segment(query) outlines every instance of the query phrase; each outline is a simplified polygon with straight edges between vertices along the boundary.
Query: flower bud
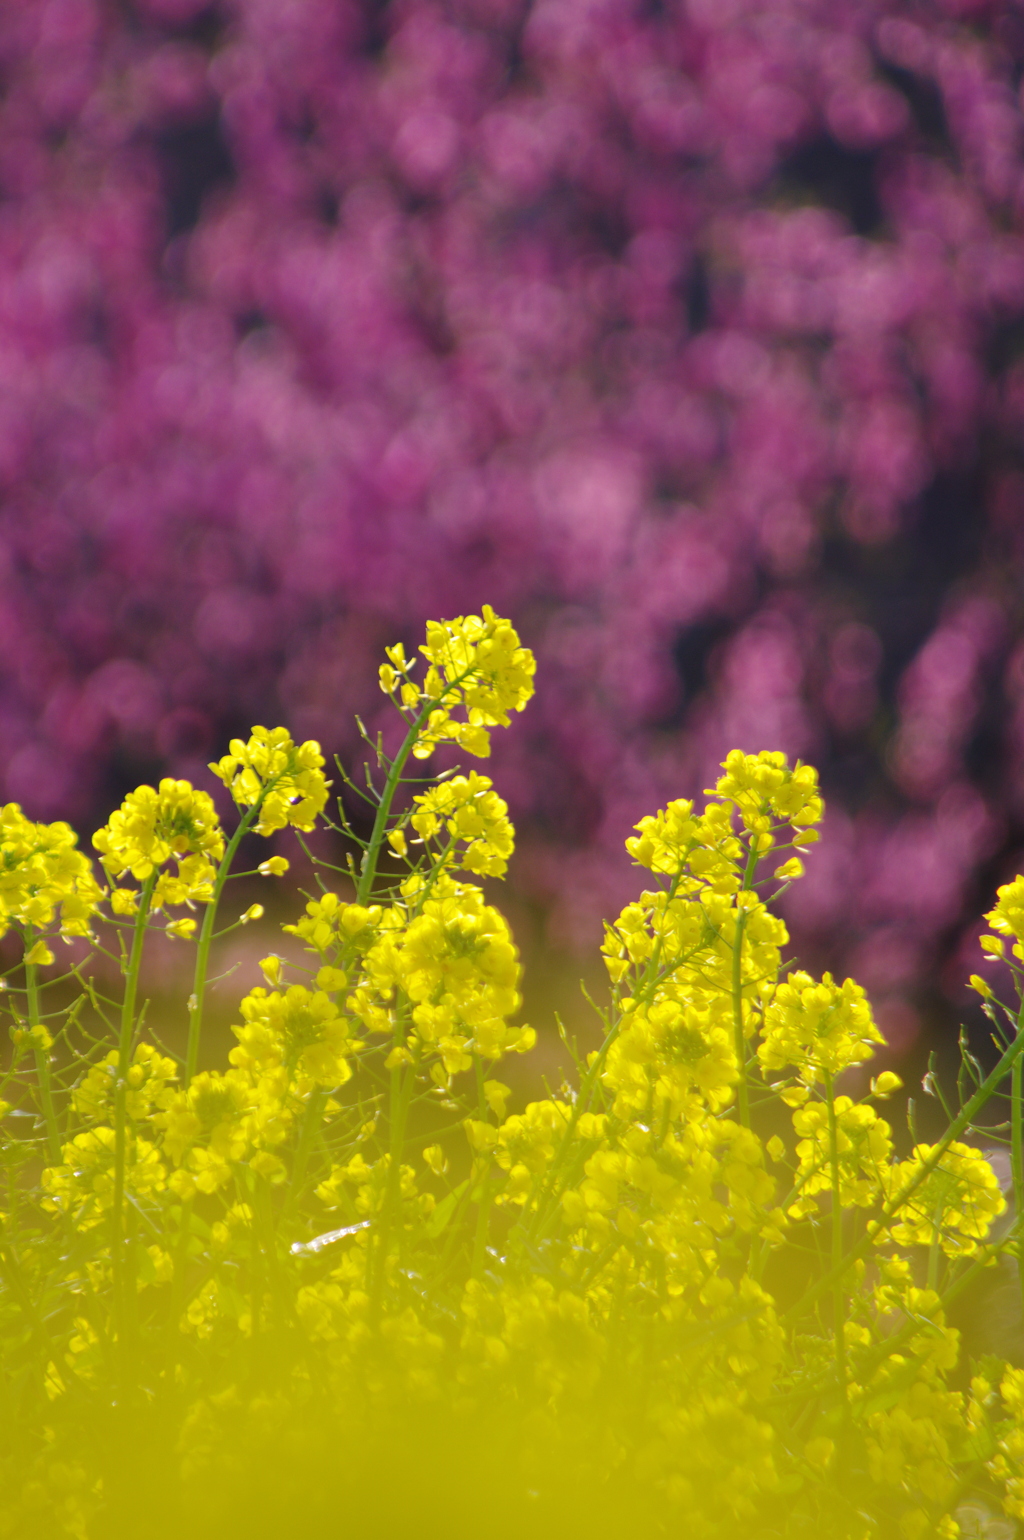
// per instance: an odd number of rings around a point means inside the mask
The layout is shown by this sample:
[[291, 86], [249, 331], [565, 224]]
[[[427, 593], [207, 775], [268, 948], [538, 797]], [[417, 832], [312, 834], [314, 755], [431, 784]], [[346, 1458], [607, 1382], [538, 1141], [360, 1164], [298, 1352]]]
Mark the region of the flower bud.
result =
[[257, 869], [260, 874], [266, 876], [283, 876], [289, 869], [290, 863], [286, 858], [279, 856], [274, 856], [260, 863]]
[[274, 953], [260, 960], [259, 965], [267, 982], [273, 986], [277, 986], [281, 980], [282, 966], [282, 959]]

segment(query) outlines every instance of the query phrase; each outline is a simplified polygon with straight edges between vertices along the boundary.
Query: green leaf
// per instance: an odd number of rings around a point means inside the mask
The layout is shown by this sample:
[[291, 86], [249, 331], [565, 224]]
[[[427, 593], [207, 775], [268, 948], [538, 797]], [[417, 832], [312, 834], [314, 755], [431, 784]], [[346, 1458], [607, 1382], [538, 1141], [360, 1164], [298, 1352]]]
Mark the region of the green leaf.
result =
[[468, 1179], [449, 1193], [435, 1208], [429, 1218], [425, 1228], [427, 1237], [434, 1240], [442, 1233], [451, 1219], [459, 1199], [468, 1185]]

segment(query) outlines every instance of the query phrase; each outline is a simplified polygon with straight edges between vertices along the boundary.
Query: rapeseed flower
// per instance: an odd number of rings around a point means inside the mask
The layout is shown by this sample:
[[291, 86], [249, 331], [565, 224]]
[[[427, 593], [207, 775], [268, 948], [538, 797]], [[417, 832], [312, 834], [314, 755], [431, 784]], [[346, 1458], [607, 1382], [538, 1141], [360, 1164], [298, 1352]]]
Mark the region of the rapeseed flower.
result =
[[0, 935], [5, 934], [12, 924], [37, 930], [47, 930], [58, 915], [61, 933], [68, 937], [89, 935], [91, 920], [103, 896], [87, 857], [77, 849], [77, 836], [67, 823], [41, 824], [26, 819], [17, 803], [0, 806]]
[[247, 742], [237, 739], [231, 741], [228, 754], [208, 767], [226, 786], [237, 805], [244, 807], [259, 807], [259, 815], [254, 825], [255, 832], [267, 836], [289, 826], [304, 832], [310, 831], [326, 804], [330, 783], [323, 775], [324, 760], [318, 743], [312, 740], [297, 745], [283, 726], [271, 730], [255, 725]]

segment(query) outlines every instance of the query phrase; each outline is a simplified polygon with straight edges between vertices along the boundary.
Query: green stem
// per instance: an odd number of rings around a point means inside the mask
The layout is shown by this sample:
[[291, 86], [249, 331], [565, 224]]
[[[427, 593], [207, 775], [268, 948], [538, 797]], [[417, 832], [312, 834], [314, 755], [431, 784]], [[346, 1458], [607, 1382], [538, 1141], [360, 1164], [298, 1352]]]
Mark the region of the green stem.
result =
[[392, 804], [405, 767], [425, 722], [443, 699], [443, 695], [426, 703], [409, 728], [397, 755], [391, 764], [375, 817], [370, 837], [363, 858], [355, 902], [364, 906], [372, 896], [380, 854], [385, 837]]
[[125, 1226], [125, 1187], [127, 1148], [127, 1082], [136, 1018], [136, 1005], [140, 968], [151, 901], [158, 874], [155, 869], [146, 880], [140, 892], [128, 963], [121, 1012], [115, 1097], [115, 1159], [112, 1216], [112, 1265], [115, 1313], [119, 1348], [126, 1352], [127, 1298], [127, 1268], [129, 1260], [124, 1254]]
[[272, 783], [268, 782], [258, 802], [245, 812], [229, 842], [217, 870], [211, 898], [206, 907], [198, 945], [192, 995], [189, 1002], [189, 1027], [183, 1083], [186, 1089], [196, 1072], [201, 1035], [210, 952], [219, 902], [240, 842], [252, 824]]
[[[37, 968], [35, 964], [25, 964], [27, 1010], [42, 1108], [46, 1130], [48, 1156], [51, 1164], [56, 1165], [61, 1162], [61, 1143], [54, 1102], [50, 1069], [49, 1049], [37, 1038], [37, 1029], [43, 1031], [39, 1006], [39, 992]], [[26, 926], [24, 939], [25, 955], [31, 951], [35, 938], [33, 927]]]
[[[560, 1211], [560, 1199], [566, 1183], [556, 1187], [556, 1179], [561, 1177], [566, 1158], [573, 1146], [576, 1127], [581, 1116], [589, 1110], [596, 1083], [603, 1067], [608, 1051], [617, 1037], [624, 1018], [620, 1017], [610, 1028], [581, 1085], [559, 1146], [538, 1195], [532, 1221], [527, 1228], [526, 1221], [530, 1205], [525, 1205], [522, 1216], [508, 1239], [523, 1238], [527, 1244], [532, 1243], [554, 1215]], [[541, 1205], [547, 1196], [551, 1199], [543, 1211]]]
[[743, 1027], [742, 966], [743, 937], [748, 912], [744, 910], [737, 913], [733, 944], [732, 971], [732, 987], [734, 1026], [734, 1044], [739, 1078], [737, 1091], [739, 1120], [746, 1129], [751, 1126], [749, 1099], [746, 1040]]
[[952, 1123], [930, 1154], [921, 1164], [916, 1174], [890, 1201], [859, 1243], [848, 1251], [837, 1266], [808, 1290], [803, 1297], [780, 1318], [787, 1325], [798, 1319], [823, 1296], [833, 1289], [837, 1276], [841, 1277], [860, 1260], [872, 1254], [878, 1234], [890, 1225], [908, 1199], [935, 1170], [951, 1144], [960, 1138], [987, 1104], [1024, 1053], [1024, 1031], [1019, 1029], [1016, 1038]]
[[[379, 1231], [373, 1266], [374, 1272], [371, 1290], [371, 1314], [375, 1318], [379, 1315], [386, 1281], [387, 1263], [401, 1204], [401, 1169], [409, 1107], [415, 1083], [417, 1066], [415, 1062], [407, 1067], [397, 1066], [390, 1071], [390, 1141], [387, 1179], [380, 1216]], [[401, 1044], [402, 1028], [396, 1023], [395, 1034], [396, 1045]]]
[[355, 901], [361, 905], [367, 904], [372, 896], [378, 862], [385, 837], [392, 803], [410, 754], [419, 738], [424, 724], [436, 709], [443, 708], [446, 698], [456, 692], [456, 705], [458, 688], [477, 671], [475, 663], [446, 684], [440, 694], [425, 701], [409, 728], [395, 758], [391, 763], [378, 806], [371, 834], [363, 856]]
[[319, 1131], [324, 1111], [330, 1092], [317, 1085], [309, 1094], [302, 1120], [293, 1163], [291, 1180], [289, 1186], [289, 1203], [295, 1203], [301, 1195], [302, 1184], [316, 1137]]
[[[1024, 1062], [1019, 1057], [1014, 1063], [1011, 1076], [1011, 1163], [1016, 1215], [1024, 1215], [1024, 1114], [1022, 1110], [1022, 1073], [1024, 1069]], [[1017, 1260], [1018, 1282], [1023, 1308], [1024, 1304], [1024, 1229], [1018, 1233], [1015, 1248]], [[1018, 1022], [1018, 1037], [1022, 1029]]]
[[182, 1199], [180, 1211], [179, 1232], [174, 1246], [173, 1261], [174, 1268], [170, 1292], [170, 1306], [168, 1320], [168, 1329], [172, 1358], [172, 1369], [176, 1367], [178, 1360], [177, 1350], [181, 1340], [180, 1321], [184, 1300], [184, 1287], [189, 1258], [188, 1254], [194, 1198], [190, 1197]]
[[842, 1214], [838, 1150], [838, 1134], [832, 1076], [826, 1073], [825, 1082], [827, 1099], [832, 1206], [831, 1227], [831, 1259], [834, 1278], [833, 1295], [833, 1327], [836, 1364], [840, 1385], [845, 1388], [847, 1376], [844, 1325], [844, 1290], [842, 1267], [843, 1250], [842, 1229]]
[[[747, 1048], [743, 1019], [742, 959], [744, 933], [749, 911], [737, 907], [732, 960], [732, 988], [734, 1027], [734, 1044], [739, 1078], [737, 1091], [738, 1109], [741, 1124], [748, 1129], [751, 1125], [747, 1065]], [[740, 891], [744, 893], [752, 890], [755, 876], [760, 857], [756, 844], [751, 844]]]
[[494, 1193], [486, 1171], [481, 1178], [479, 1189], [477, 1222], [475, 1230], [471, 1271], [471, 1277], [477, 1281], [482, 1274], [486, 1253], [486, 1246], [489, 1229], [490, 1211]]

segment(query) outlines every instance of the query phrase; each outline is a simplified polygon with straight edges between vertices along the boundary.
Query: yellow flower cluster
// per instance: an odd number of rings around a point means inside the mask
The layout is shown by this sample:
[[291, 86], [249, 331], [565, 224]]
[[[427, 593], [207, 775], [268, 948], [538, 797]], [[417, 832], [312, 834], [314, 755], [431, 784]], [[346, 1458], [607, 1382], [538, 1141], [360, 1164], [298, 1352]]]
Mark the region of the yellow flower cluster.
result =
[[67, 823], [41, 824], [26, 819], [17, 803], [0, 806], [0, 935], [5, 934], [12, 924], [37, 930], [48, 930], [58, 912], [61, 933], [66, 936], [88, 935], [91, 920], [102, 897], [89, 860], [77, 847], [77, 836]]
[[[846, 1096], [837, 1096], [833, 1103], [835, 1160], [838, 1173], [839, 1198], [843, 1207], [868, 1207], [877, 1202], [883, 1190], [884, 1175], [891, 1161], [892, 1139], [889, 1124], [865, 1103], [856, 1103]], [[792, 1122], [799, 1141], [796, 1147], [799, 1197], [787, 1210], [790, 1217], [803, 1217], [817, 1211], [812, 1195], [831, 1189], [833, 1178], [832, 1170], [833, 1136], [828, 1106], [821, 1102], [814, 1102], [793, 1111]]]
[[[456, 775], [391, 811], [404, 771], [382, 754], [388, 779], [354, 901], [323, 890], [287, 930], [306, 947], [306, 969], [271, 953], [241, 1003], [226, 1066], [196, 1072], [140, 1036], [130, 980], [114, 1050], [94, 1050], [49, 1100], [37, 1062], [49, 1163], [17, 1191], [28, 1243], [8, 1246], [18, 1214], [2, 1216], [4, 1279], [17, 1264], [17, 1289], [0, 1289], [0, 1331], [15, 1344], [25, 1395], [71, 1422], [76, 1405], [123, 1392], [124, 1360], [154, 1402], [180, 1477], [249, 1470], [238, 1439], [264, 1454], [284, 1438], [357, 1459], [374, 1442], [413, 1460], [417, 1438], [394, 1435], [409, 1407], [425, 1428], [452, 1418], [462, 1430], [442, 1446], [470, 1464], [478, 1424], [522, 1493], [559, 1494], [565, 1478], [603, 1502], [619, 1480], [626, 1523], [703, 1540], [810, 1534], [956, 1539], [963, 1497], [1024, 1518], [1024, 1372], [983, 1361], [968, 1385], [947, 1308], [971, 1270], [982, 1272], [1005, 1201], [991, 1163], [962, 1138], [975, 1107], [941, 1141], [895, 1159], [892, 1130], [873, 1103], [900, 1088], [888, 1070], [858, 1099], [852, 1075], [883, 1040], [856, 983], [784, 969], [786, 929], [770, 902], [799, 873], [823, 810], [814, 771], [777, 753], [731, 754], [704, 810], [681, 798], [637, 824], [626, 846], [651, 885], [606, 928], [602, 952], [611, 986], [599, 1041], [561, 1082], [530, 1101], [491, 1075], [500, 1060], [534, 1045], [533, 1029], [518, 1024], [520, 961], [507, 923], [470, 878], [503, 875], [514, 843], [507, 807], [484, 775]], [[402, 648], [391, 648], [380, 680], [411, 724], [404, 754], [450, 739], [475, 752], [532, 692], [532, 661], [509, 624], [489, 611], [428, 628], [424, 687], [413, 686]], [[210, 799], [180, 781], [136, 791], [96, 839], [109, 873], [152, 883], [155, 905], [210, 899], [224, 842]], [[318, 747], [258, 728], [214, 768], [261, 832], [314, 824], [328, 794]], [[19, 871], [49, 872], [46, 836], [7, 809], [9, 889], [8, 922], [45, 927], [64, 898], [55, 876], [40, 909]], [[106, 1532], [95, 1478], [74, 1499], [46, 1532], [87, 1540]], [[1024, 878], [1000, 890], [987, 951], [1024, 942]], [[61, 1491], [62, 1425], [55, 1415], [38, 1441], [47, 1455], [25, 1465]], [[95, 907], [87, 863], [59, 836], [61, 882]], [[416, 840], [421, 849], [400, 884], [376, 881], [374, 861], [386, 842], [402, 857]], [[34, 1333], [45, 1339], [34, 1392], [24, 1365]], [[125, 887], [111, 903], [129, 913], [137, 896]]]
[[[224, 838], [213, 802], [207, 793], [194, 789], [188, 781], [164, 778], [157, 789], [145, 785], [130, 794], [104, 827], [94, 834], [93, 843], [108, 874], [117, 880], [127, 872], [143, 883], [173, 858], [176, 864], [176, 871], [161, 871], [155, 882], [151, 903], [153, 910], [211, 900], [216, 872], [215, 864], [224, 853]], [[114, 888], [110, 901], [114, 914], [130, 915], [136, 912], [139, 894], [131, 888]]]
[[757, 852], [764, 854], [775, 842], [774, 831], [778, 825], [792, 825], [792, 843], [801, 846], [815, 842], [818, 836], [813, 827], [822, 819], [824, 807], [818, 791], [816, 770], [811, 766], [799, 764], [791, 770], [782, 752], [764, 751], [755, 756], [733, 750], [722, 765], [725, 775], [716, 783], [715, 794], [735, 804], [746, 829], [755, 835]]
[[819, 982], [803, 971], [796, 971], [776, 987], [765, 1010], [763, 1040], [757, 1051], [764, 1069], [772, 1072], [791, 1064], [806, 1084], [813, 1084], [872, 1057], [874, 1046], [885, 1040], [875, 1024], [864, 990], [849, 978], [839, 986], [827, 972]]
[[[225, 1186], [232, 1178], [234, 1162], [241, 1162], [249, 1151], [260, 1122], [259, 1113], [267, 1109], [268, 1097], [260, 1095], [251, 1077], [237, 1071], [201, 1072], [193, 1077], [187, 1089], [175, 1089], [153, 1121], [163, 1132], [163, 1149], [177, 1168], [171, 1178], [172, 1189], [182, 1196], [191, 1196], [193, 1192], [212, 1193]], [[270, 1098], [271, 1108], [277, 1100]]]
[[[177, 1079], [177, 1064], [148, 1043], [140, 1043], [136, 1047], [126, 1075], [126, 1109], [129, 1117], [135, 1124], [147, 1120], [154, 1111], [166, 1105], [169, 1091]], [[88, 1123], [107, 1122], [112, 1118], [118, 1078], [119, 1056], [118, 1050], [112, 1050], [89, 1068], [72, 1093], [72, 1107]]]
[[[405, 1050], [419, 1060], [435, 1058], [434, 1074], [439, 1083], [471, 1067], [473, 1054], [492, 1061], [509, 1051], [526, 1052], [536, 1040], [531, 1028], [510, 1028], [507, 1019], [520, 1007], [518, 957], [507, 923], [497, 910], [485, 903], [479, 889], [443, 876], [436, 881], [428, 897], [403, 930], [385, 930], [363, 957], [363, 978], [378, 1001], [395, 1000], [396, 1020], [401, 1021], [408, 1009], [408, 1031]], [[363, 1015], [360, 1002], [353, 1002], [352, 1009]], [[364, 1018], [368, 1027], [375, 1019], [372, 1012]]]
[[227, 788], [236, 804], [243, 807], [259, 807], [259, 816], [254, 826], [257, 833], [267, 836], [288, 826], [308, 833], [326, 804], [330, 783], [323, 775], [324, 760], [318, 743], [312, 740], [297, 745], [283, 726], [271, 730], [255, 725], [248, 741], [231, 740], [230, 753], [208, 767]]
[[[427, 758], [440, 742], [451, 741], [479, 758], [490, 754], [490, 726], [508, 726], [510, 710], [522, 711], [533, 694], [534, 659], [530, 650], [522, 646], [511, 622], [497, 617], [490, 606], [484, 605], [481, 616], [469, 615], [427, 625], [426, 643], [420, 648], [429, 665], [421, 687], [408, 680], [411, 665], [400, 643], [387, 649], [389, 662], [380, 669], [380, 686], [389, 696], [398, 692], [403, 708], [419, 711], [425, 703], [435, 702], [412, 750], [417, 758]], [[451, 713], [458, 708], [465, 710], [465, 720], [457, 720]]]
[[[885, 1167], [882, 1172], [882, 1187], [890, 1203], [898, 1206], [890, 1237], [900, 1246], [938, 1244], [948, 1257], [975, 1255], [979, 1241], [986, 1239], [993, 1221], [1005, 1211], [1006, 1203], [995, 1172], [981, 1151], [959, 1142], [952, 1142], [933, 1166], [934, 1146], [918, 1144], [908, 1160]], [[880, 1230], [878, 1239], [888, 1239]]]
[[[102, 1223], [112, 1206], [115, 1193], [116, 1137], [114, 1128], [102, 1125], [77, 1134], [62, 1150], [63, 1164], [45, 1169], [42, 1179], [44, 1209], [66, 1215], [76, 1229], [87, 1230]], [[125, 1186], [133, 1201], [142, 1203], [158, 1194], [166, 1184], [166, 1170], [155, 1142], [133, 1134], [127, 1141]]]
[[[514, 833], [507, 815], [507, 804], [494, 792], [491, 780], [472, 771], [469, 776], [457, 776], [414, 798], [419, 811], [411, 816], [410, 824], [422, 841], [428, 842], [437, 839], [442, 826], [450, 837], [446, 858], [446, 865], [457, 866], [478, 876], [504, 877], [513, 848]], [[462, 842], [465, 848], [456, 855], [456, 844]]]
[[[331, 997], [322, 990], [311, 991], [300, 985], [293, 985], [282, 991], [255, 988], [242, 1000], [240, 1008], [244, 1024], [233, 1028], [239, 1044], [229, 1052], [230, 1062], [258, 1077], [281, 1070], [305, 1090], [311, 1084], [337, 1088], [351, 1077], [349, 1058], [352, 1051], [351, 1021], [341, 1013]], [[344, 984], [344, 974], [339, 974], [335, 984]]]
[[506, 920], [485, 902], [479, 889], [442, 873], [427, 887], [414, 875], [403, 886], [405, 901], [385, 909], [345, 903], [331, 892], [306, 904], [306, 914], [292, 928], [333, 971], [327, 975], [334, 989], [348, 988], [344, 1006], [368, 1034], [386, 1034], [393, 1042], [388, 1068], [405, 1063], [427, 1064], [437, 1085], [470, 1068], [475, 1054], [492, 1061], [507, 1052], [527, 1052], [536, 1039], [530, 1027], [510, 1027], [507, 1019], [519, 1008], [519, 963]]

